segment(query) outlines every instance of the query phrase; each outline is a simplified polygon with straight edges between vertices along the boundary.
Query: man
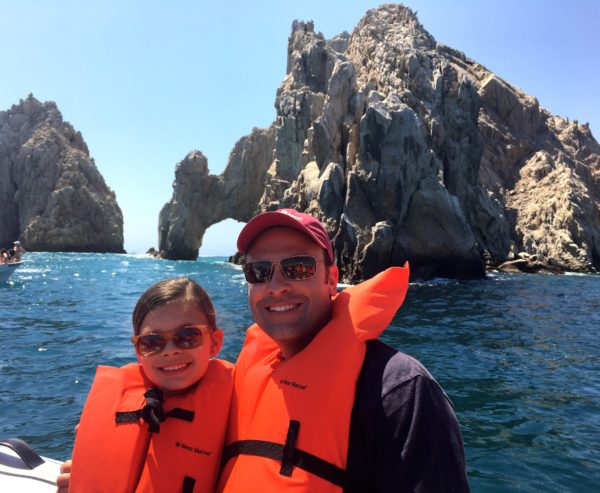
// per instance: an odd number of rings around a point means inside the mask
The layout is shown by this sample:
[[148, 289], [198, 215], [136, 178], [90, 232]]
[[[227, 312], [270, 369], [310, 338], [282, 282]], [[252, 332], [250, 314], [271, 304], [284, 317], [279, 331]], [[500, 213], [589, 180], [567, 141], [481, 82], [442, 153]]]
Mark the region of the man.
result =
[[338, 275], [329, 238], [319, 221], [312, 216], [287, 209], [259, 214], [243, 228], [238, 239], [238, 250], [245, 255], [244, 273], [248, 284], [248, 300], [256, 325], [250, 328], [236, 367], [236, 381], [219, 490], [226, 492], [255, 491], [436, 492], [468, 492], [461, 433], [449, 400], [437, 383], [419, 362], [374, 339], [387, 325], [405, 295], [389, 282], [407, 283], [408, 273], [396, 268], [343, 292], [335, 298]]

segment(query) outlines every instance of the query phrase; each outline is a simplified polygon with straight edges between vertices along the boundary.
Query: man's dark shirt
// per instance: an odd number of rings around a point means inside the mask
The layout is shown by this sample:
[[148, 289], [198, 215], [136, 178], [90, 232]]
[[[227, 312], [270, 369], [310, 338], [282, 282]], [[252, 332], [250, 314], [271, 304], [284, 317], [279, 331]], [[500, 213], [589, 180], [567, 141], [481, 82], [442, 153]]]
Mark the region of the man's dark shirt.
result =
[[470, 492], [467, 480], [463, 444], [459, 426], [450, 401], [435, 380], [418, 361], [378, 341], [369, 341], [364, 362], [358, 382], [351, 423], [347, 467], [350, 480], [344, 492], [413, 493]]

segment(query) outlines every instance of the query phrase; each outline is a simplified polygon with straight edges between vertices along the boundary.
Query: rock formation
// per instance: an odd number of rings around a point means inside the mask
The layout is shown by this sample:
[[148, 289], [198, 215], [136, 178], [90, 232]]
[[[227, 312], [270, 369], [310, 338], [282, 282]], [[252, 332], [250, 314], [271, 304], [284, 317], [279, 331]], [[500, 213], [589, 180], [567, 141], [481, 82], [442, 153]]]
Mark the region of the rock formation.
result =
[[589, 272], [600, 270], [600, 149], [588, 127], [552, 115], [531, 98], [457, 51], [437, 43], [407, 7], [388, 4], [367, 12], [350, 37], [346, 32], [327, 42], [311, 23], [294, 21], [289, 39], [287, 73], [276, 95], [276, 121], [266, 130], [255, 130], [236, 144], [223, 175], [210, 176], [205, 157], [194, 152], [177, 166], [173, 197], [160, 214], [159, 243], [162, 256], [170, 258], [195, 258], [206, 228], [228, 216], [244, 222], [257, 212], [284, 206], [313, 213], [327, 226], [343, 278], [351, 282], [366, 278], [391, 265], [400, 265], [409, 259], [414, 277], [426, 278], [434, 276], [469, 278], [484, 276], [485, 267], [494, 267], [522, 252], [546, 260], [553, 269]]
[[191, 152], [176, 166], [173, 197], [161, 210], [159, 220], [159, 251], [162, 258], [195, 260], [202, 243], [202, 238], [207, 228], [227, 218], [246, 221], [253, 216], [265, 186], [267, 170], [271, 160], [272, 149], [275, 145], [273, 127], [266, 130], [253, 129], [252, 133], [237, 142], [230, 154], [228, 165], [223, 174], [218, 176], [209, 175], [207, 158], [199, 151]]
[[106, 185], [95, 164], [81, 135], [68, 123], [64, 121], [54, 102], [41, 103], [31, 95], [7, 111], [0, 112], [0, 245], [12, 244], [18, 238], [27, 250], [40, 251], [123, 252], [123, 219], [114, 194]]

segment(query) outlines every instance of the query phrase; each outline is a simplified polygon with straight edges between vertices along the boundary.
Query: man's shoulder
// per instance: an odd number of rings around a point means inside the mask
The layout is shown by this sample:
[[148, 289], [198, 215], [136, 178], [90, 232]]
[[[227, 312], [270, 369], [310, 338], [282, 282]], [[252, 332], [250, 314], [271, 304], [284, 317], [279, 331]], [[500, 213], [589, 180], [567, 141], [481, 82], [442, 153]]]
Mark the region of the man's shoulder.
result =
[[361, 374], [361, 378], [368, 386], [380, 381], [382, 396], [409, 381], [417, 377], [423, 377], [426, 379], [434, 381], [434, 379], [425, 367], [416, 359], [378, 340], [367, 341], [367, 348]]
[[357, 384], [351, 424], [348, 454], [347, 470], [352, 479], [351, 486], [345, 489], [345, 493], [369, 491], [385, 492], [446, 491], [468, 492], [469, 488], [465, 473], [464, 452], [458, 423], [450, 402], [441, 388], [423, 365], [415, 359], [377, 340], [367, 342], [367, 349], [361, 373]]

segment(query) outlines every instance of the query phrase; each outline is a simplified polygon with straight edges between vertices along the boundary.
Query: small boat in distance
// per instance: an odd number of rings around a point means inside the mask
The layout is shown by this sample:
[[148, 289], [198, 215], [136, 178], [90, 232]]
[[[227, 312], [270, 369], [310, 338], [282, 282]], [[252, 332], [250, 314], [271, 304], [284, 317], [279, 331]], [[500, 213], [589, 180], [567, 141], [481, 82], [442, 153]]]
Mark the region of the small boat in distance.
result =
[[18, 261], [20, 262], [16, 262], [7, 264], [0, 264], [0, 282], [4, 282], [8, 281], [8, 280], [12, 274], [23, 262], [24, 261]]

